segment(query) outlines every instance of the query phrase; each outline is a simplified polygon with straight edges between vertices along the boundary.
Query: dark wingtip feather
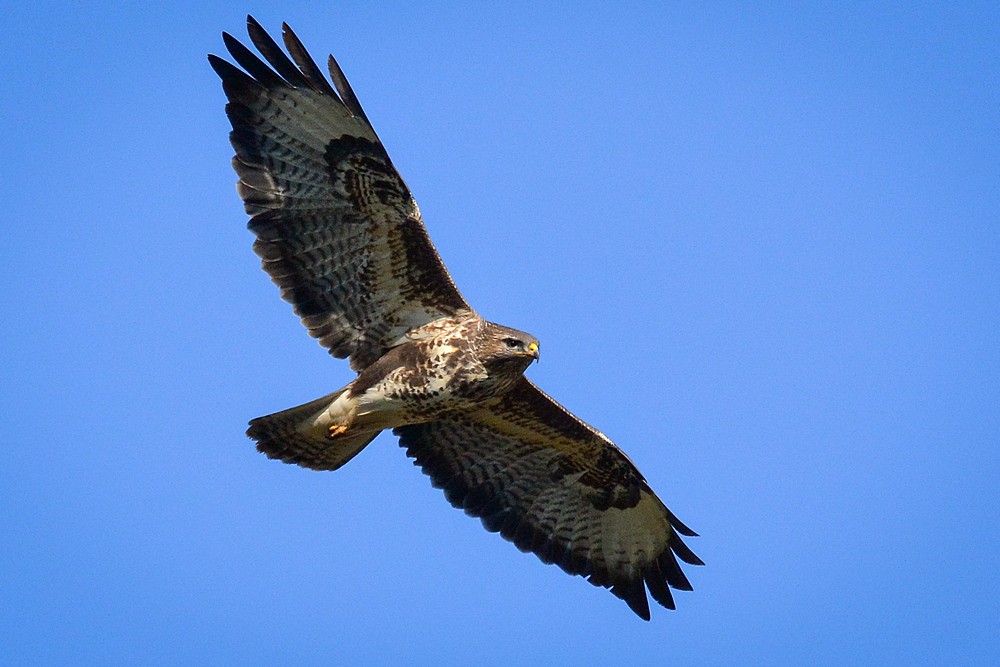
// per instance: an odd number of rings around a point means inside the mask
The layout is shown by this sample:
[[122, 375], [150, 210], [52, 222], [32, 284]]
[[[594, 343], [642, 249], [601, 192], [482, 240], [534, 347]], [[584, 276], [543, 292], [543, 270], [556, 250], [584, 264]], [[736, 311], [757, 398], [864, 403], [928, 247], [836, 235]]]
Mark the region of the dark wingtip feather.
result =
[[304, 76], [269, 34], [252, 17], [248, 17], [248, 33], [253, 44], [261, 54], [281, 77], [291, 85], [295, 87], [311, 88], [310, 84]]
[[301, 41], [287, 23], [282, 23], [282, 30], [283, 40], [288, 51], [312, 89], [320, 93], [336, 98], [338, 97], [330, 83], [321, 71], [307, 51]]
[[210, 64], [222, 81], [223, 88], [230, 101], [226, 106], [227, 115], [232, 119], [234, 114], [238, 112], [237, 107], [241, 104], [245, 104], [256, 97], [261, 89], [261, 84], [242, 70], [225, 60], [210, 53], [208, 57]]
[[208, 54], [207, 57], [210, 65], [219, 77], [224, 80], [231, 75], [233, 71], [240, 72], [231, 63], [214, 54]]
[[664, 507], [670, 524], [676, 531], [685, 536], [692, 537], [698, 537], [698, 534], [683, 523], [668, 509]]
[[651, 617], [648, 601], [644, 585], [642, 579], [636, 580], [628, 580], [620, 582], [612, 586], [610, 590], [613, 594], [626, 602], [626, 603], [633, 612], [645, 621], [649, 621]]
[[666, 582], [667, 577], [662, 572], [658, 564], [654, 563], [644, 574], [645, 581], [651, 595], [656, 602], [667, 609], [674, 610], [676, 607], [672, 595]]
[[679, 537], [675, 536], [670, 542], [670, 546], [673, 552], [686, 563], [693, 565], [704, 565], [704, 562], [697, 556], [690, 549]]
[[360, 103], [339, 65], [334, 57], [331, 54], [328, 58], [328, 67], [334, 84], [344, 104], [352, 114], [364, 120], [370, 126], [371, 124]]
[[674, 555], [670, 550], [666, 550], [658, 559], [655, 563], [657, 573], [663, 579], [672, 587], [679, 590], [691, 591], [693, 588], [676, 559]]
[[256, 80], [268, 88], [286, 87], [288, 83], [278, 75], [238, 40], [228, 33], [223, 31], [223, 40], [227, 49], [238, 64]]

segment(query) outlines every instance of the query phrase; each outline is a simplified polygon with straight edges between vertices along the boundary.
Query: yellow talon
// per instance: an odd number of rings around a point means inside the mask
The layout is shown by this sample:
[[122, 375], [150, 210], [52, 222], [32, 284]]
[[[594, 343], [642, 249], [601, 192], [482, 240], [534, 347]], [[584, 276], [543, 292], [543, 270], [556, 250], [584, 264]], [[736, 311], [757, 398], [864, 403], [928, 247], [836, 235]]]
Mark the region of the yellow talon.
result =
[[334, 438], [340, 436], [347, 432], [348, 426], [341, 424], [331, 424], [328, 429], [328, 438]]

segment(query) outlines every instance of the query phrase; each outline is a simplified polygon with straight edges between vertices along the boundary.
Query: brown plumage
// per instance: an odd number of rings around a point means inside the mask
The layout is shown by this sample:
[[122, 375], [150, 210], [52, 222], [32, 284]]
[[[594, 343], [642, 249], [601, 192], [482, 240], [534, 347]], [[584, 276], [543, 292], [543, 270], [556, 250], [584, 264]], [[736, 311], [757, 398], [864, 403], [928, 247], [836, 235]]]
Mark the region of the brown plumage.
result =
[[228, 34], [223, 35], [228, 50], [242, 70], [217, 57], [208, 56], [229, 100], [225, 110], [232, 124], [233, 163], [261, 263], [310, 332], [334, 357], [348, 358], [358, 377], [344, 388], [302, 406], [253, 420], [247, 432], [267, 456], [317, 470], [332, 470], [344, 465], [384, 429], [393, 429], [403, 447], [453, 504], [517, 546], [622, 598], [637, 615], [650, 619], [646, 589], [661, 606], [675, 607], [669, 588], [691, 590], [677, 561], [702, 564], [677, 535], [695, 535], [666, 508], [628, 458], [603, 434], [581, 421], [533, 385], [522, 373], [538, 355], [538, 341], [528, 334], [483, 320], [461, 296], [431, 243], [414, 200], [393, 165], [337, 63], [330, 57], [331, 86], [287, 25], [282, 28], [287, 54], [248, 16], [248, 35], [266, 63]]

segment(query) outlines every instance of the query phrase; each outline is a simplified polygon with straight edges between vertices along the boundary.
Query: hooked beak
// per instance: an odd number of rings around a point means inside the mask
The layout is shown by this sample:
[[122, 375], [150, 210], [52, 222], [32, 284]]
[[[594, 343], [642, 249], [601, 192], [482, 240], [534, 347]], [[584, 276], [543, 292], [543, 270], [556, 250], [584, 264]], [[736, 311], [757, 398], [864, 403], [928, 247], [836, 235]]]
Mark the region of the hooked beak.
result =
[[527, 349], [529, 353], [533, 358], [536, 362], [540, 360], [539, 349], [539, 345], [534, 342], [529, 344]]

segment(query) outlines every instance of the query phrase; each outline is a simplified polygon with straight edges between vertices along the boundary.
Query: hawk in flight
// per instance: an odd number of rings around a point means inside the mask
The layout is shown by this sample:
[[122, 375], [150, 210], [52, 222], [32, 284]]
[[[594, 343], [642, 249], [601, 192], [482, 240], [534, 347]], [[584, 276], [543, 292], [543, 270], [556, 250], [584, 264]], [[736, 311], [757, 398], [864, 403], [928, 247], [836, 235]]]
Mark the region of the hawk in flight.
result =
[[336, 358], [347, 358], [358, 376], [345, 387], [304, 405], [252, 420], [247, 433], [266, 456], [316, 470], [333, 470], [345, 465], [384, 429], [393, 429], [401, 445], [452, 503], [523, 550], [612, 592], [644, 620], [650, 618], [646, 589], [664, 608], [675, 608], [670, 589], [692, 589], [678, 563], [703, 564], [679, 537], [696, 535], [668, 510], [629, 459], [607, 437], [566, 410], [523, 376], [528, 365], [539, 357], [539, 343], [532, 335], [482, 319], [459, 293], [430, 240], [415, 201], [394, 166], [336, 61], [329, 57], [330, 83], [286, 24], [282, 27], [286, 54], [251, 16], [247, 18], [250, 40], [264, 59], [224, 32], [225, 47], [241, 69], [213, 54], [208, 57], [225, 90], [238, 185], [263, 266], [313, 337]]

